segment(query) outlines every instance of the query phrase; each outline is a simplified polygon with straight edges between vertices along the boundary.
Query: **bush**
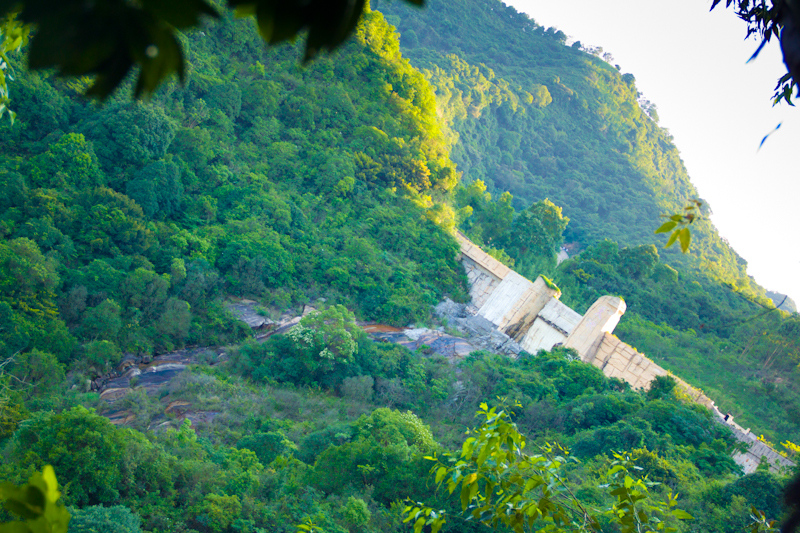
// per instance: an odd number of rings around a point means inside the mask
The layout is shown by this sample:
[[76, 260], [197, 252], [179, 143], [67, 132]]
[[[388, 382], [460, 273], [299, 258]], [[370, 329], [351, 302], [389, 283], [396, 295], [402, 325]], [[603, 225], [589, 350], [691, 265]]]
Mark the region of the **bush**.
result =
[[355, 424], [357, 435], [364, 437], [370, 436], [381, 442], [391, 443], [404, 441], [406, 445], [413, 446], [423, 453], [429, 453], [438, 447], [429, 427], [410, 411], [402, 412], [385, 408], [379, 408], [374, 410], [370, 416], [362, 415]]
[[347, 503], [339, 510], [345, 522], [351, 530], [363, 528], [371, 519], [371, 514], [365, 501], [351, 496], [349, 497]]
[[648, 448], [653, 449], [657, 440], [655, 434], [649, 424], [642, 420], [634, 420], [630, 422], [621, 421], [609, 426], [600, 428], [590, 432], [579, 434], [578, 439], [572, 448], [573, 453], [577, 458], [588, 459], [600, 454], [607, 454], [611, 452], [641, 448]]
[[357, 376], [344, 379], [341, 386], [341, 393], [344, 398], [352, 402], [370, 402], [374, 394], [374, 379], [370, 376]]
[[78, 509], [70, 509], [71, 518], [69, 524], [69, 533], [141, 533], [140, 518], [125, 506], [118, 505], [110, 507], [105, 507], [99, 505]]
[[744, 497], [748, 503], [765, 513], [769, 517], [781, 517], [783, 510], [783, 489], [782, 484], [777, 477], [767, 472], [756, 472], [742, 477], [725, 487], [724, 494], [728, 499], [738, 495]]
[[263, 465], [268, 465], [280, 455], [288, 455], [297, 447], [280, 432], [270, 432], [264, 433], [260, 432], [253, 435], [249, 435], [244, 437], [237, 442], [236, 447], [240, 449], [244, 448], [253, 451]]
[[348, 441], [352, 438], [353, 430], [349, 424], [342, 423], [330, 426], [322, 430], [307, 435], [300, 444], [298, 454], [299, 459], [307, 463], [313, 463], [319, 454], [332, 445], [340, 445]]
[[125, 438], [108, 420], [82, 407], [76, 407], [58, 414], [39, 414], [26, 424], [15, 434], [13, 442], [21, 463], [31, 463], [39, 467], [45, 464], [53, 465], [59, 480], [69, 489], [65, 491], [65, 503], [81, 506], [118, 502], [119, 489], [123, 480], [120, 464], [125, 452]]

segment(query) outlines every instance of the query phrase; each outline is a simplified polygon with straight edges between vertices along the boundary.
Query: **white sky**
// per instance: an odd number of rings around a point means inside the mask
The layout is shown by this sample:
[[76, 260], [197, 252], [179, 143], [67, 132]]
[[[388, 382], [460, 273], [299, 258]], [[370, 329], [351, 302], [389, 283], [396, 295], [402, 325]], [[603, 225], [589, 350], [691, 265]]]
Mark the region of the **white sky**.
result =
[[[710, 0], [603, 0], [503, 0], [545, 26], [554, 26], [585, 46], [600, 46], [615, 57], [612, 64], [619, 64], [623, 73], [631, 72], [635, 76], [638, 89], [657, 106], [661, 126], [669, 130], [700, 196], [708, 201], [713, 211], [712, 222], [738, 253], [748, 261], [748, 272], [766, 289], [787, 293], [800, 305], [800, 241], [795, 232], [800, 230], [800, 147], [800, 103], [796, 109], [783, 104], [773, 108], [770, 101], [777, 78], [785, 72], [776, 40], [769, 44], [754, 62], [746, 63], [759, 44], [753, 38], [744, 42], [745, 24], [722, 5], [709, 14]], [[758, 149], [761, 139], [779, 124], [783, 125]]]

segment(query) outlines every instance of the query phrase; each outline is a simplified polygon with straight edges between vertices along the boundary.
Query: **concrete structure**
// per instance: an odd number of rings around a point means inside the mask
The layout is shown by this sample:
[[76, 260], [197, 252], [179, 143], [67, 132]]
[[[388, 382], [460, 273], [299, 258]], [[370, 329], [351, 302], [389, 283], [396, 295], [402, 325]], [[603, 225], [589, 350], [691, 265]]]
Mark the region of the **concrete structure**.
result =
[[610, 296], [602, 296], [590, 307], [566, 342], [566, 346], [575, 349], [581, 356], [584, 361], [593, 360], [605, 335], [612, 333], [626, 309], [626, 305], [622, 299]]
[[522, 348], [530, 353], [535, 353], [540, 349], [549, 350], [559, 344], [563, 344], [581, 320], [582, 316], [555, 298], [551, 298], [538, 314], [519, 341]]
[[538, 315], [551, 299], [559, 297], [561, 292], [548, 287], [545, 281], [540, 277], [533, 283], [511, 270], [490, 295], [479, 309], [478, 314], [495, 324], [499, 329], [513, 338], [525, 333]]
[[734, 453], [733, 456], [734, 461], [741, 466], [746, 473], [754, 472], [763, 459], [769, 464], [772, 471], [778, 468], [791, 468], [796, 464], [786, 457], [781, 455], [764, 442], [760, 440], [752, 433], [747, 428], [746, 430], [731, 421], [731, 426], [737, 440], [748, 444], [748, 449], [743, 453]]
[[648, 388], [653, 380], [658, 376], [668, 375], [668, 372], [640, 353], [608, 332], [604, 332], [591, 359], [584, 357], [582, 359], [602, 369], [608, 377], [615, 377], [630, 383], [633, 388]]
[[[460, 233], [455, 235], [461, 246], [461, 260], [467, 273], [475, 318], [495, 326], [498, 332], [508, 337], [508, 346], [515, 346], [530, 353], [560, 345], [575, 349], [583, 361], [598, 367], [608, 376], [624, 380], [634, 388], [647, 389], [657, 376], [669, 375], [667, 371], [648, 358], [614, 336], [613, 331], [627, 307], [621, 298], [609, 296], [600, 297], [583, 316], [577, 313], [559, 301], [560, 291], [541, 277], [531, 282], [483, 251]], [[751, 434], [723, 416], [710, 398], [684, 381], [674, 377], [680, 390], [692, 400], [710, 409], [724, 423], [730, 426], [738, 440], [748, 444], [748, 452], [733, 455], [734, 459], [748, 474], [756, 470], [763, 456], [775, 468], [795, 465], [792, 461], [781, 455]]]
[[[575, 319], [580, 316], [562, 304], [557, 307], [560, 290], [550, 287], [541, 276], [534, 283], [528, 280], [483, 251], [461, 234], [457, 232], [456, 236], [461, 246], [461, 260], [464, 266], [470, 286], [470, 295], [477, 315], [491, 322], [498, 330], [517, 342], [526, 344], [521, 348], [534, 353], [544, 346], [549, 349], [556, 344], [564, 341], [574, 325]], [[527, 335], [545, 308], [548, 309], [534, 330], [533, 334]]]
[[511, 270], [507, 267], [486, 253], [460, 233], [456, 233], [456, 237], [461, 247], [461, 259], [465, 269], [470, 286], [470, 294], [473, 304], [477, 307], [482, 307], [490, 295]]

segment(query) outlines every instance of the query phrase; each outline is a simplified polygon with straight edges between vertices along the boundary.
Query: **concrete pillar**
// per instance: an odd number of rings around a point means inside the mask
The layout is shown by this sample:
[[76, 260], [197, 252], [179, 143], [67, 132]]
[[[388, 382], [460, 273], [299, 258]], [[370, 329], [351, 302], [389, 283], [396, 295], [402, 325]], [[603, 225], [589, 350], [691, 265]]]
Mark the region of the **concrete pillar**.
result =
[[602, 339], [605, 333], [612, 333], [626, 309], [626, 304], [621, 298], [610, 296], [602, 296], [592, 305], [566, 340], [565, 347], [573, 348], [579, 353], [583, 361], [591, 362], [594, 357]]
[[543, 308], [553, 299], [558, 299], [562, 293], [557, 287], [548, 285], [546, 281], [540, 275], [534, 282], [532, 286], [526, 294], [524, 298], [513, 311], [504, 318], [504, 323], [500, 326], [507, 335], [516, 341], [520, 342], [532, 325]]

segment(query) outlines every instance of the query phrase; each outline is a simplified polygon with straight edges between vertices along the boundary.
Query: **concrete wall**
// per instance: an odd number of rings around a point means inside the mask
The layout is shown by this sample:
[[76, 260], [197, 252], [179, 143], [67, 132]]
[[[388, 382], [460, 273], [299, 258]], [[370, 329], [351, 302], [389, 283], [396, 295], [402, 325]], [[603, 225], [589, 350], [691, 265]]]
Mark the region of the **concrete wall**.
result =
[[478, 265], [501, 280], [512, 270], [499, 261], [482, 250], [476, 245], [470, 241], [458, 231], [455, 236], [460, 245], [462, 255], [469, 258]]
[[551, 324], [537, 317], [533, 323], [519, 343], [522, 348], [528, 353], [535, 354], [540, 350], [550, 351], [554, 346], [563, 344], [566, 339], [565, 334]]
[[672, 374], [672, 378], [676, 381], [677, 385], [687, 397], [696, 403], [700, 404], [718, 414], [719, 418], [723, 418], [723, 415], [719, 411], [714, 402], [699, 389], [691, 385]]
[[470, 258], [466, 256], [462, 256], [462, 260], [470, 287], [470, 295], [473, 305], [479, 308], [485, 303], [491, 293], [492, 294], [502, 280], [478, 264]]
[[737, 427], [733, 429], [735, 437], [739, 440], [748, 444], [749, 448], [743, 453], [733, 453], [733, 460], [742, 467], [745, 473], [750, 473], [755, 472], [763, 457], [769, 464], [772, 471], [795, 466], [794, 462], [778, 453], [769, 446], [760, 440], [748, 430], [744, 430], [740, 426], [736, 425]]
[[540, 276], [532, 283], [512, 270], [503, 280], [478, 313], [496, 324], [500, 330], [516, 341], [520, 340], [549, 301], [560, 296], [560, 291], [549, 287]]
[[[522, 349], [532, 353], [561, 344], [575, 349], [584, 361], [601, 368], [606, 376], [619, 378], [631, 384], [633, 388], [648, 388], [656, 376], [668, 375], [667, 371], [630, 346], [613, 336], [613, 331], [627, 307], [620, 298], [605, 296], [598, 299], [582, 317], [559, 301], [560, 291], [550, 288], [541, 277], [534, 282], [529, 281], [484, 252], [458, 232], [456, 236], [461, 246], [461, 256], [470, 284], [470, 294], [478, 315], [488, 320], [509, 337], [518, 342]], [[737, 439], [748, 444], [748, 451], [732, 456], [746, 473], [755, 472], [763, 456], [770, 463], [772, 470], [795, 465], [792, 461], [781, 455], [730, 419], [726, 421], [711, 399], [700, 390], [673, 376], [681, 390], [692, 400], [708, 408], [733, 430]]]
[[[605, 333], [597, 352], [593, 357], [584, 360], [602, 369], [605, 375], [625, 380], [634, 388], [648, 388], [655, 377], [661, 375], [668, 375], [667, 371], [642, 354], [609, 333]], [[769, 464], [772, 471], [792, 467], [795, 463], [760, 440], [747, 429], [742, 428], [731, 419], [726, 421], [713, 401], [699, 389], [672, 375], [679, 389], [693, 401], [706, 407], [719, 418], [719, 422], [730, 427], [736, 439], [747, 444], [748, 448], [744, 453], [733, 453], [733, 460], [742, 467], [745, 474], [755, 472], [763, 457]]]
[[610, 296], [603, 296], [592, 305], [569, 336], [565, 345], [576, 350], [584, 360], [590, 360], [597, 351], [600, 343], [605, 333], [612, 333], [626, 309], [626, 304], [622, 299]]
[[650, 384], [656, 376], [667, 375], [667, 371], [662, 368], [627, 344], [619, 340], [611, 334], [606, 332], [599, 343], [597, 351], [592, 355], [581, 354], [584, 361], [601, 368], [606, 376], [618, 378], [630, 383], [633, 388], [649, 388]]
[[534, 290], [533, 283], [515, 272], [510, 272], [500, 283], [479, 309], [478, 314], [495, 324], [502, 331], [508, 324], [508, 320], [512, 315], [516, 315], [525, 304], [529, 298], [534, 296]]
[[570, 308], [559, 300], [553, 298], [547, 303], [539, 314], [539, 317], [550, 323], [561, 331], [568, 337], [584, 317]]
[[455, 236], [461, 247], [461, 260], [464, 266], [470, 286], [470, 294], [474, 306], [480, 308], [511, 270], [500, 262], [482, 250], [458, 231]]
[[532, 324], [519, 342], [522, 348], [533, 355], [542, 349], [549, 350], [558, 344], [563, 344], [582, 318], [582, 316], [555, 298], [551, 298], [538, 315]]

